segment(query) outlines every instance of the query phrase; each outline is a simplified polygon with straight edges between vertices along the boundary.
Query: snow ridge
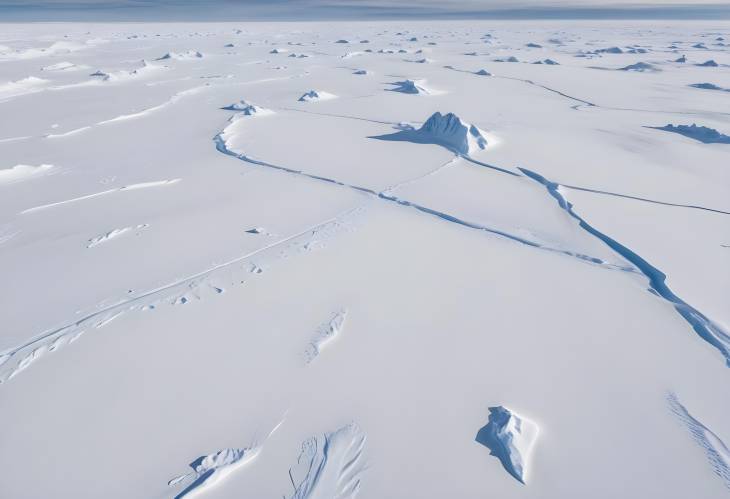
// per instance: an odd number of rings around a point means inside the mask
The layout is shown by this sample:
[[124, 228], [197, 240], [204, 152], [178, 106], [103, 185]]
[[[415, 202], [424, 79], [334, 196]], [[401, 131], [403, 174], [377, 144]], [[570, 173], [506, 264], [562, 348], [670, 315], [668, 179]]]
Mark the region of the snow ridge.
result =
[[229, 448], [201, 457], [189, 464], [193, 472], [176, 477], [168, 482], [168, 486], [174, 486], [191, 477], [195, 480], [181, 492], [175, 496], [175, 499], [191, 498], [204, 493], [218, 484], [234, 471], [254, 460], [260, 452], [260, 447], [252, 448]]
[[363, 454], [366, 437], [356, 425], [350, 424], [333, 432], [307, 439], [303, 444], [296, 466], [290, 469], [289, 473], [294, 490], [291, 499], [354, 499], [360, 490], [361, 478], [365, 468]]
[[435, 112], [421, 127], [417, 133], [431, 137], [434, 141], [442, 144], [460, 154], [467, 155], [478, 150], [482, 150], [486, 148], [487, 144], [487, 140], [476, 126], [463, 122], [459, 117], [452, 113], [448, 113], [444, 116], [439, 112]]
[[337, 337], [342, 332], [347, 314], [347, 310], [341, 310], [333, 315], [330, 320], [320, 325], [314, 337], [305, 351], [306, 363], [310, 363], [319, 355], [323, 348]]
[[730, 489], [730, 450], [718, 436], [691, 415], [687, 410], [680, 402], [674, 393], [669, 393], [667, 399], [671, 410], [689, 430], [694, 440], [705, 450], [708, 460], [714, 471], [724, 482], [726, 487]]

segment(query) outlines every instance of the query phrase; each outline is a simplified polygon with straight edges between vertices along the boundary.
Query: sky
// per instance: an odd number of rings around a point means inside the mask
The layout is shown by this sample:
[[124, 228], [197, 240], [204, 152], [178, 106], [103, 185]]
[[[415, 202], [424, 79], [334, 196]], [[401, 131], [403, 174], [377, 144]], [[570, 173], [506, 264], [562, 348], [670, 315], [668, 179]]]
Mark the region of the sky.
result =
[[685, 0], [404, 0], [0, 0], [0, 21], [118, 21], [261, 20], [403, 19], [590, 19], [730, 19], [730, 0], [703, 0], [699, 4]]

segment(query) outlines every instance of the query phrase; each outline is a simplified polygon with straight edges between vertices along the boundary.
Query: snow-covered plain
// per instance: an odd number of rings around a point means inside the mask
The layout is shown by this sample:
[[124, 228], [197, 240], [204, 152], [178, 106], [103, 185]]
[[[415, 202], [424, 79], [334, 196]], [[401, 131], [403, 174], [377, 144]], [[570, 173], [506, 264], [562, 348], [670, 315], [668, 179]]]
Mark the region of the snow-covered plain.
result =
[[723, 139], [730, 131], [730, 23], [501, 22], [94, 24], [3, 24], [0, 33], [0, 493], [2, 498], [406, 498], [719, 498], [730, 492], [730, 145]]

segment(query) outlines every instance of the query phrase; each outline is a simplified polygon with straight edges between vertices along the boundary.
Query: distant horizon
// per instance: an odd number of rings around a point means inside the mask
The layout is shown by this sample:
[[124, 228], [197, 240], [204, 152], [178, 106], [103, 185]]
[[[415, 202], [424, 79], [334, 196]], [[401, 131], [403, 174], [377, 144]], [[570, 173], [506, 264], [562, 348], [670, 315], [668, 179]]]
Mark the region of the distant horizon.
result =
[[695, 4], [653, 4], [539, 5], [535, 3], [509, 6], [484, 2], [488, 6], [476, 8], [469, 2], [453, 2], [448, 6], [426, 2], [405, 5], [398, 2], [371, 4], [364, 2], [319, 3], [315, 0], [294, 1], [274, 0], [248, 0], [241, 2], [226, 0], [205, 4], [188, 0], [167, 0], [130, 3], [126, 0], [112, 0], [67, 2], [62, 0], [23, 2], [16, 0], [0, 1], [0, 22], [221, 22], [228, 21], [233, 22], [360, 21], [417, 20], [671, 20], [698, 20], [719, 21], [730, 20], [730, 4], [711, 3]]

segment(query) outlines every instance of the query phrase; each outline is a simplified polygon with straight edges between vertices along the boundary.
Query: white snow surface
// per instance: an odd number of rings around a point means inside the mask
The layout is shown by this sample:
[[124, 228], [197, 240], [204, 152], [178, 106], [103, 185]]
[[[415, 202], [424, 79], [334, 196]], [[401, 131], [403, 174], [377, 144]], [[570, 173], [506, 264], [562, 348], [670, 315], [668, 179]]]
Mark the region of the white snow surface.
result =
[[728, 96], [730, 26], [729, 22], [433, 21], [258, 23], [2, 23], [0, 68], [0, 499], [106, 499], [182, 497], [328, 498], [511, 499], [719, 498], [727, 496], [730, 431], [730, 167]]

